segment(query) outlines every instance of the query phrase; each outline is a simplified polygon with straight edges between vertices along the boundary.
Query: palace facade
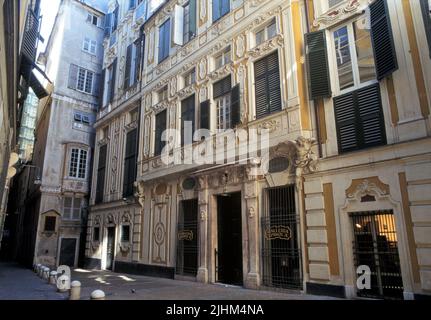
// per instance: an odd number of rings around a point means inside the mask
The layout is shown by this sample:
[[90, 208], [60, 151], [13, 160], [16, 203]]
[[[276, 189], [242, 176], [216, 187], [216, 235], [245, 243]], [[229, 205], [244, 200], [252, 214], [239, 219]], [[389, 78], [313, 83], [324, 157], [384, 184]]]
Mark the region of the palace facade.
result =
[[[104, 269], [213, 283], [219, 282], [253, 288], [278, 288], [345, 297], [420, 298], [430, 293], [430, 191], [430, 71], [429, 29], [431, 25], [428, 1], [341, 0], [313, 1], [218, 0], [153, 1], [111, 1], [109, 13], [105, 18], [104, 95], [96, 123], [96, 141], [86, 251], [87, 265]], [[371, 271], [372, 289], [362, 290], [355, 283], [362, 265]]]

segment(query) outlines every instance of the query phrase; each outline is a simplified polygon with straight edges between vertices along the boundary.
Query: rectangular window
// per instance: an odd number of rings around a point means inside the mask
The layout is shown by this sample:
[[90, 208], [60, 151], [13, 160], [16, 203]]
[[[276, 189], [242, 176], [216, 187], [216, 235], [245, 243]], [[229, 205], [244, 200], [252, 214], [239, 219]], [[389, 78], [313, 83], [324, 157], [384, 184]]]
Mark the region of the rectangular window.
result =
[[90, 94], [92, 94], [93, 91], [93, 87], [94, 73], [88, 70], [79, 67], [78, 70], [78, 76], [76, 88], [79, 91], [84, 92]]
[[260, 118], [275, 112], [280, 111], [282, 107], [281, 100], [281, 91], [279, 69], [279, 64], [278, 53], [276, 52], [254, 63], [255, 81], [255, 88], [256, 118]]
[[107, 145], [104, 145], [100, 147], [99, 152], [99, 159], [97, 171], [97, 178], [96, 193], [95, 200], [96, 204], [103, 202], [104, 196], [105, 174], [107, 155]]
[[100, 26], [100, 21], [101, 21], [98, 16], [94, 15], [90, 13], [88, 13], [87, 18], [87, 22], [92, 24], [96, 26]]
[[97, 46], [97, 42], [86, 37], [85, 37], [83, 42], [83, 46], [82, 50], [86, 52], [91, 54], [96, 55]]
[[190, 0], [184, 7], [183, 33], [183, 42], [184, 44], [188, 42], [193, 38], [196, 36], [196, 0]]
[[[195, 126], [195, 95], [192, 96], [182, 101], [181, 106], [181, 146], [192, 144], [193, 142], [193, 137]], [[186, 121], [189, 126], [191, 121], [191, 128], [191, 137], [190, 134], [186, 129]]]
[[159, 103], [168, 99], [168, 88], [166, 85], [165, 87], [161, 89], [158, 93], [158, 103]]
[[127, 133], [126, 140], [126, 145], [124, 165], [123, 190], [123, 197], [126, 198], [133, 195], [134, 189], [134, 183], [136, 179], [137, 165], [137, 135], [138, 129], [134, 129]]
[[262, 29], [256, 32], [255, 37], [256, 42], [256, 46], [257, 46], [270, 39], [276, 36], [277, 32], [276, 21], [274, 18], [269, 24]]
[[100, 241], [100, 227], [94, 227], [93, 234], [93, 241], [98, 242]]
[[214, 57], [215, 65], [215, 70], [216, 70], [231, 62], [231, 48], [229, 45], [227, 48], [220, 53]]
[[184, 87], [187, 87], [195, 83], [196, 79], [195, 67], [192, 70], [187, 73], [183, 76], [184, 82]]
[[371, 38], [371, 34], [369, 17], [364, 15], [352, 23], [342, 27], [333, 32], [334, 40], [334, 45], [337, 63], [338, 81], [340, 91], [359, 86], [365, 83], [376, 80], [376, 73], [374, 56]]
[[215, 22], [230, 12], [230, 0], [213, 0], [212, 2], [212, 6], [213, 22]]
[[63, 219], [66, 220], [80, 220], [81, 217], [82, 199], [83, 198], [65, 197], [63, 199]]
[[87, 156], [87, 151], [81, 149], [73, 148], [71, 152], [71, 157], [69, 171], [69, 177], [74, 178], [84, 179], [86, 178]]
[[328, 8], [331, 8], [337, 5], [341, 2], [345, 0], [328, 0]]
[[121, 232], [121, 241], [124, 242], [129, 242], [130, 240], [130, 226], [128, 225], [122, 225]]
[[379, 83], [353, 91], [334, 98], [334, 108], [339, 150], [340, 153], [386, 144], [386, 137], [384, 119], [382, 108]]
[[46, 216], [48, 217], [45, 217], [44, 231], [47, 232], [55, 232], [56, 228], [56, 217]]
[[217, 129], [223, 130], [231, 128], [231, 75], [213, 84], [213, 97], [216, 105], [217, 117]]
[[156, 115], [155, 124], [156, 125], [155, 132], [155, 140], [154, 155], [157, 156], [161, 154], [164, 147], [166, 143], [165, 141], [162, 141], [162, 135], [165, 130], [166, 130], [167, 126], [167, 111], [165, 110]]
[[90, 116], [85, 114], [81, 112], [75, 111], [74, 114], [74, 123], [78, 124], [87, 125], [87, 126], [91, 124]]
[[170, 19], [167, 20], [167, 21], [162, 24], [159, 28], [159, 45], [158, 60], [159, 64], [161, 62], [169, 56], [170, 46]]

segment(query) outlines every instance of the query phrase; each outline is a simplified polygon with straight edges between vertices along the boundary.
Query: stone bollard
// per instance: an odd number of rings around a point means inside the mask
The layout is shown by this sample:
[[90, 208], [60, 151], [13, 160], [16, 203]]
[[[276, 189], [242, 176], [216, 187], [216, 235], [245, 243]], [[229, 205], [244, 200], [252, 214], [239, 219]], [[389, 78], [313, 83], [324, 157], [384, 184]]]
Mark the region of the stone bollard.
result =
[[105, 300], [105, 293], [101, 290], [96, 290], [91, 293], [91, 300]]
[[70, 294], [69, 296], [69, 300], [80, 300], [81, 290], [81, 283], [78, 281], [73, 281], [71, 284]]
[[39, 269], [41, 265], [39, 264], [35, 264], [33, 271], [37, 274]]
[[41, 278], [42, 278], [44, 269], [45, 268], [42, 264], [39, 268], [38, 272], [38, 276]]
[[49, 279], [50, 269], [47, 267], [45, 267], [43, 273], [42, 279], [45, 280], [49, 281]]
[[57, 273], [56, 271], [52, 271], [50, 272], [49, 283], [53, 285], [57, 285]]

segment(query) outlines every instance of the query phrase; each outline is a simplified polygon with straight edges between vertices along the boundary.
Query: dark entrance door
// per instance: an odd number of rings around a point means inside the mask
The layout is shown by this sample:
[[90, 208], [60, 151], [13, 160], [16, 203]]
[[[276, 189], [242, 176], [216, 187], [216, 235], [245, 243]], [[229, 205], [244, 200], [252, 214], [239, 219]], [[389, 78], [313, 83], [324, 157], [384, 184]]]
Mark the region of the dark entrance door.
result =
[[115, 251], [115, 227], [109, 227], [108, 230], [107, 244], [106, 269], [109, 270], [113, 270], [113, 266]]
[[263, 246], [262, 250], [263, 270], [263, 283], [267, 286], [291, 289], [302, 289], [302, 282], [300, 258], [301, 257], [299, 243], [298, 231], [299, 218], [296, 212], [295, 201], [295, 185], [278, 188], [274, 188], [266, 190], [265, 207], [266, 212], [262, 218], [262, 224]]
[[218, 237], [217, 264], [216, 268], [217, 274], [217, 281], [228, 284], [239, 285], [243, 285], [242, 232], [241, 205], [241, 193], [235, 193], [224, 196], [218, 196], [217, 202], [218, 206]]
[[401, 273], [396, 230], [394, 216], [392, 211], [377, 211], [375, 212], [364, 212], [351, 214], [354, 234], [354, 245], [353, 250], [355, 261], [355, 267], [365, 265], [369, 267], [371, 272], [371, 289], [366, 289], [358, 290], [358, 296], [375, 298], [396, 299], [403, 299], [403, 285]]
[[181, 201], [180, 206], [179, 218], [177, 230], [177, 260], [176, 273], [180, 275], [185, 275], [196, 276], [198, 267], [198, 199]]
[[74, 267], [75, 263], [76, 248], [77, 240], [78, 239], [71, 238], [63, 238], [61, 241], [60, 257], [59, 261], [59, 265], [65, 265], [70, 267]]

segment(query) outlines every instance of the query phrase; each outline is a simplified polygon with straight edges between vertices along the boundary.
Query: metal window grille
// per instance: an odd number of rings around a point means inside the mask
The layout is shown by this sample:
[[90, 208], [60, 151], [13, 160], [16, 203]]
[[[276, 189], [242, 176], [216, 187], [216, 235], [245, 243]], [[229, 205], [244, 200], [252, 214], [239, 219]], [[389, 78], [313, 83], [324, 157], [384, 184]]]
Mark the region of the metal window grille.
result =
[[198, 229], [198, 202], [196, 198], [195, 200], [188, 200], [179, 202], [180, 210], [177, 228], [177, 256], [176, 273], [179, 275], [183, 275], [196, 276], [198, 267], [199, 236]]
[[400, 265], [397, 236], [394, 216], [392, 211], [375, 211], [369, 212], [352, 213], [351, 218], [354, 238], [353, 243], [354, 262], [356, 267], [363, 265], [369, 266], [371, 270], [371, 289], [364, 289], [358, 290], [358, 296], [374, 298], [399, 299], [403, 299], [403, 286]]
[[295, 195], [295, 185], [285, 187], [268, 189], [264, 198], [264, 215], [261, 219], [262, 233], [262, 279], [265, 286], [287, 289], [302, 289], [302, 275], [300, 242], [298, 230], [299, 226], [299, 217], [296, 212]]

